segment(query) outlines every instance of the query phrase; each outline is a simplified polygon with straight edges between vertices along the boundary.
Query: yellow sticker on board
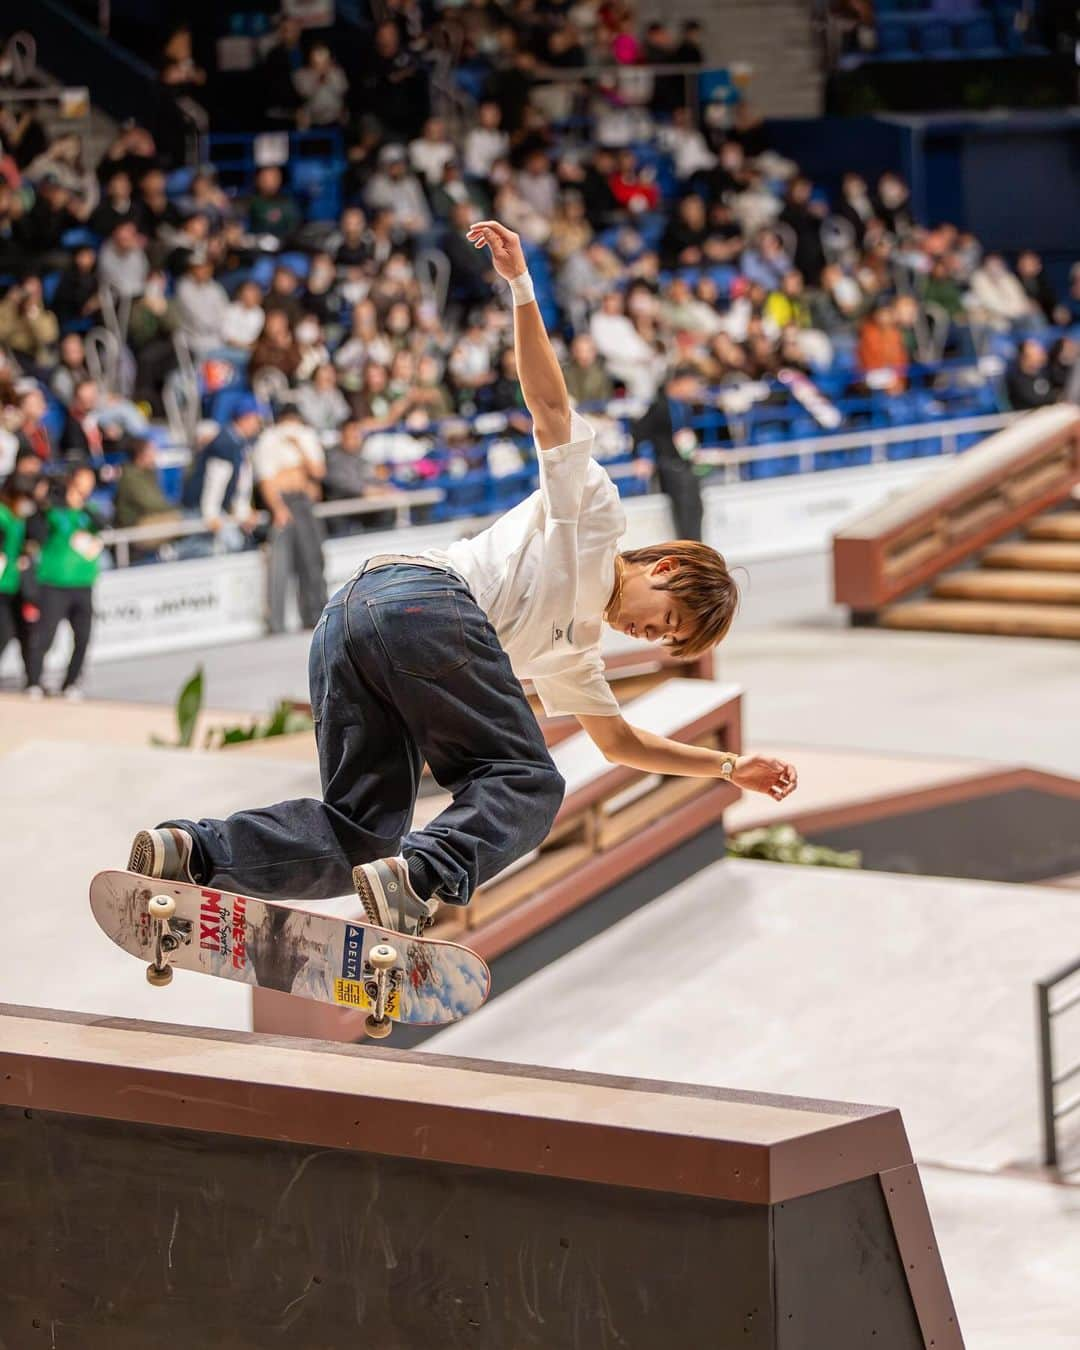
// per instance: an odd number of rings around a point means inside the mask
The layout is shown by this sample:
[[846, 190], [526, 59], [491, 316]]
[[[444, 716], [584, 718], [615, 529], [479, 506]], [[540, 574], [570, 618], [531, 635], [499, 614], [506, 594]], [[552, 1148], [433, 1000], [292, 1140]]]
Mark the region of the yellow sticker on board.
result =
[[[363, 982], [337, 977], [334, 982], [334, 1002], [339, 1005], [351, 1006], [369, 1011], [374, 1007], [374, 1003], [368, 994]], [[386, 1015], [396, 1019], [400, 1014], [400, 989], [392, 989], [388, 996], [386, 1006]]]

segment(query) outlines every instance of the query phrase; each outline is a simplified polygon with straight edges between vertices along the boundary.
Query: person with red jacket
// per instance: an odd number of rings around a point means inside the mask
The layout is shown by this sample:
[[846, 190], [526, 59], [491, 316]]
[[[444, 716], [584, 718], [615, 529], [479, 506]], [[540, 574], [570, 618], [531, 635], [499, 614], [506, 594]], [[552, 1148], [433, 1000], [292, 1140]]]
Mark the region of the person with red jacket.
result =
[[608, 180], [609, 189], [619, 206], [635, 214], [656, 210], [660, 202], [659, 190], [649, 171], [639, 169], [633, 151], [626, 149], [619, 152], [616, 171]]

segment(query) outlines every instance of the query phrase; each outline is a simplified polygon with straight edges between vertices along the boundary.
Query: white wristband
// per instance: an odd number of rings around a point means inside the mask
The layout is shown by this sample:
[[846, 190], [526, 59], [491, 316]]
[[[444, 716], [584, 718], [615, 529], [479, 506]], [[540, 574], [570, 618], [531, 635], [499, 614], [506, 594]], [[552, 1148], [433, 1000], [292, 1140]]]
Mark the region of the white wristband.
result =
[[529, 303], [535, 300], [535, 292], [532, 279], [528, 271], [527, 271], [509, 280], [509, 285], [513, 303], [515, 307]]

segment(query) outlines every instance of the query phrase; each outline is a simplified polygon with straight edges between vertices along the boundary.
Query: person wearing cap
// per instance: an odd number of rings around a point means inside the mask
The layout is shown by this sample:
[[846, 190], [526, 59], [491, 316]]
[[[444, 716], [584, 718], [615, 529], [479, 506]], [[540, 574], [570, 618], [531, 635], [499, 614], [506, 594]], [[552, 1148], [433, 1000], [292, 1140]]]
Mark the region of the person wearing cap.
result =
[[200, 517], [226, 550], [235, 551], [244, 547], [253, 515], [252, 504], [253, 475], [251, 449], [262, 425], [265, 409], [251, 394], [242, 394], [234, 405], [228, 422], [197, 456], [184, 486], [182, 504], [184, 508]]
[[[676, 655], [698, 656], [726, 636], [739, 595], [721, 555], [703, 544], [684, 540], [621, 552], [627, 521], [615, 485], [594, 456], [595, 431], [573, 410], [540, 310], [518, 236], [496, 221], [484, 221], [468, 231], [475, 248], [490, 248], [494, 269], [509, 285], [521, 387], [533, 424], [540, 489], [478, 534], [441, 550], [371, 557], [330, 600], [314, 632], [309, 661], [310, 693], [324, 798], [287, 801], [217, 819], [174, 819], [137, 832], [128, 865], [136, 873], [296, 902], [342, 895], [351, 883], [369, 922], [411, 934], [423, 933], [441, 903], [466, 905], [478, 887], [543, 842], [562, 803], [565, 786], [519, 680], [530, 678], [548, 716], [574, 715], [607, 760], [648, 773], [726, 779], [781, 800], [796, 786], [795, 770], [781, 761], [668, 740], [627, 723], [605, 677], [601, 641], [604, 623], [628, 637], [667, 643]], [[453, 799], [435, 820], [420, 830], [411, 827], [423, 762]]]

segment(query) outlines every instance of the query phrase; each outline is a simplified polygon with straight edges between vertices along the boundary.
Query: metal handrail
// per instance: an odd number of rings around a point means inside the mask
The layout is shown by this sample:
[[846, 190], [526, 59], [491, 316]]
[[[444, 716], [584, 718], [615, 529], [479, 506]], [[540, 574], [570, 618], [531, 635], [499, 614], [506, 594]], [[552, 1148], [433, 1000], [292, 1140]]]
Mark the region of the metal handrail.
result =
[[[320, 517], [361, 516], [395, 510], [395, 529], [410, 524], [411, 511], [414, 507], [438, 504], [445, 499], [445, 493], [438, 489], [423, 489], [413, 492], [390, 491], [375, 498], [358, 497], [315, 503], [312, 512]], [[193, 535], [213, 533], [207, 520], [201, 519], [164, 521], [151, 524], [102, 530], [99, 537], [104, 545], [114, 548], [117, 566], [126, 568], [130, 563], [130, 545], [142, 543], [162, 543]], [[270, 519], [269, 512], [255, 512], [251, 518], [255, 524], [266, 524]]]
[[1061, 1104], [1057, 1104], [1056, 1089], [1080, 1074], [1080, 1059], [1056, 1075], [1053, 1060], [1053, 1020], [1080, 1004], [1080, 989], [1057, 1004], [1051, 1002], [1054, 989], [1075, 975], [1080, 974], [1080, 957], [1074, 961], [1036, 983], [1036, 994], [1040, 1057], [1040, 1083], [1044, 1146], [1043, 1154], [1045, 1166], [1057, 1168], [1058, 1164], [1058, 1121], [1080, 1107], [1080, 1092]]

